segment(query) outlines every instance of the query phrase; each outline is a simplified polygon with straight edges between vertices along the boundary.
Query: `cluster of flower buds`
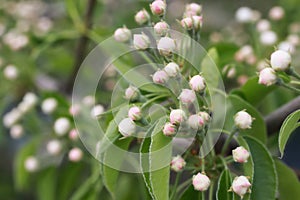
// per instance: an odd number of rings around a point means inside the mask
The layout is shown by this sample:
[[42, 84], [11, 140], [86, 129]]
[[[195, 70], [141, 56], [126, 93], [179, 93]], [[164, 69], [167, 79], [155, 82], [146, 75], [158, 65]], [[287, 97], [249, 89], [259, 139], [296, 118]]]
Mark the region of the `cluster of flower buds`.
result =
[[153, 82], [157, 84], [164, 84], [170, 79], [168, 78], [176, 77], [178, 74], [180, 70], [179, 65], [174, 62], [170, 62], [165, 66], [163, 70], [159, 70], [155, 72], [152, 76]]
[[184, 13], [183, 18], [180, 23], [183, 28], [187, 30], [193, 30], [197, 31], [202, 27], [203, 19], [202, 14], [201, 16], [202, 7], [201, 5], [194, 3], [192, 3], [187, 5]]
[[142, 112], [140, 107], [136, 106], [132, 106], [128, 111], [128, 117], [124, 119], [119, 123], [118, 128], [119, 132], [125, 137], [128, 137], [132, 135], [136, 132], [136, 126], [135, 121], [138, 121], [142, 119]]

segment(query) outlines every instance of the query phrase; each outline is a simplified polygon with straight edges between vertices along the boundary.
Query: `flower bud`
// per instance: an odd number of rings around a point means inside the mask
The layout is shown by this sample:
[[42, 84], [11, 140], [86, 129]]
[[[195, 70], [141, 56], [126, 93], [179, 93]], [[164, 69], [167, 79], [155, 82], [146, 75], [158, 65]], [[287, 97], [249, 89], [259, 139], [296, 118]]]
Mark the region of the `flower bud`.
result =
[[161, 55], [165, 56], [169, 56], [172, 55], [173, 51], [174, 53], [176, 49], [176, 45], [174, 40], [168, 37], [162, 37], [159, 41], [157, 45], [157, 47]]
[[188, 104], [194, 102], [196, 99], [196, 95], [194, 91], [192, 90], [187, 89], [183, 89], [181, 93], [178, 98], [183, 104]]
[[76, 147], [74, 148], [72, 148], [69, 152], [68, 157], [70, 161], [74, 162], [78, 162], [82, 159], [83, 155], [83, 154], [82, 150]]
[[272, 68], [277, 71], [283, 71], [287, 70], [290, 66], [291, 62], [291, 55], [287, 52], [282, 50], [278, 50], [272, 53], [270, 61], [271, 65]]
[[271, 31], [265, 31], [261, 33], [260, 37], [260, 41], [263, 45], [270, 46], [275, 44], [277, 40], [277, 36], [275, 32]]
[[141, 10], [138, 12], [137, 13], [135, 16], [135, 21], [140, 25], [144, 24], [149, 21], [150, 17], [150, 16], [146, 10], [144, 9], [142, 10]]
[[72, 129], [69, 133], [69, 138], [73, 141], [77, 140], [78, 138], [78, 133], [76, 129]]
[[250, 129], [253, 121], [253, 119], [250, 114], [249, 115], [246, 111], [242, 110], [235, 114], [234, 119], [235, 124], [238, 128], [243, 129]]
[[176, 172], [179, 172], [180, 171], [185, 167], [186, 163], [184, 159], [179, 155], [176, 155], [178, 156], [172, 158], [171, 165], [171, 169]]
[[240, 147], [235, 148], [237, 149], [232, 150], [233, 160], [236, 162], [241, 163], [245, 163], [247, 162], [250, 155], [250, 154], [244, 147], [240, 146]]
[[189, 127], [195, 130], [198, 130], [203, 128], [204, 124], [204, 120], [200, 115], [194, 114], [195, 115], [191, 115], [188, 120], [188, 123]]
[[206, 191], [210, 185], [210, 179], [205, 175], [201, 173], [197, 173], [199, 174], [193, 176], [192, 183], [194, 187], [195, 190], [200, 191]]
[[48, 98], [46, 99], [42, 102], [41, 108], [42, 110], [45, 114], [50, 114], [56, 109], [57, 105], [57, 100], [54, 98]]
[[56, 155], [60, 153], [62, 148], [61, 142], [58, 140], [52, 140], [50, 141], [49, 141], [46, 147], [48, 152], [49, 152], [50, 155]]
[[125, 27], [121, 28], [118, 28], [114, 33], [114, 39], [119, 42], [126, 42], [130, 40], [131, 36], [131, 31]]
[[203, 23], [203, 17], [201, 16], [192, 16], [193, 23], [193, 27], [197, 30], [201, 28]]
[[34, 172], [38, 170], [39, 164], [39, 163], [36, 157], [33, 156], [29, 156], [25, 161], [24, 165], [25, 169], [29, 172]]
[[138, 89], [136, 87], [130, 86], [125, 90], [125, 97], [128, 101], [129, 100], [133, 101], [137, 99], [138, 95]]
[[105, 109], [104, 109], [103, 105], [97, 104], [99, 105], [95, 105], [92, 109], [91, 112], [91, 116], [95, 118], [96, 118], [103, 113]]
[[260, 32], [264, 32], [270, 30], [271, 26], [270, 22], [268, 20], [264, 19], [259, 21], [258, 22], [256, 26], [257, 31]]
[[183, 110], [179, 109], [174, 109], [176, 110], [172, 110], [170, 114], [170, 122], [173, 124], [179, 124], [183, 122], [186, 118], [185, 112]]
[[198, 15], [201, 14], [202, 8], [202, 6], [196, 3], [192, 3], [187, 5], [186, 6], [185, 11], [187, 12], [194, 13], [194, 15]]
[[69, 131], [70, 127], [70, 121], [66, 118], [62, 117], [62, 118], [57, 119], [54, 124], [54, 130], [57, 135], [62, 136], [64, 135]]
[[187, 18], [183, 18], [181, 21], [181, 25], [184, 29], [189, 30], [191, 30], [193, 27], [193, 19], [190, 17], [185, 17]]
[[166, 22], [162, 21], [163, 22], [159, 22], [154, 25], [154, 30], [156, 34], [160, 36], [164, 36], [168, 33], [169, 29], [169, 26]]
[[151, 5], [150, 3], [150, 8], [153, 14], [156, 15], [160, 16], [163, 15], [166, 9], [166, 3], [162, 0], [155, 0]]
[[210, 122], [211, 118], [211, 116], [206, 112], [202, 111], [198, 113], [202, 118], [204, 121], [204, 123], [206, 123]]
[[282, 19], [284, 17], [285, 13], [282, 7], [277, 6], [273, 7], [269, 12], [269, 15], [270, 19], [277, 21], [278, 20]]
[[169, 78], [168, 74], [163, 70], [158, 70], [160, 71], [156, 71], [153, 75], [152, 78], [154, 83], [159, 84], [163, 84], [167, 82]]
[[246, 178], [248, 177], [242, 176], [238, 176], [240, 177], [236, 177], [233, 181], [231, 189], [242, 198], [243, 198], [244, 195], [248, 192], [249, 192], [249, 189], [251, 185], [248, 179]]
[[169, 63], [165, 66], [164, 70], [167, 74], [169, 77], [175, 77], [178, 73], [180, 70], [179, 66], [175, 62], [171, 62]]
[[80, 112], [80, 105], [76, 104], [72, 104], [74, 105], [71, 105], [69, 109], [69, 113], [73, 116], [75, 116], [79, 114]]
[[90, 107], [94, 105], [96, 101], [94, 96], [88, 95], [89, 96], [85, 96], [82, 100], [82, 103], [86, 106]]
[[296, 50], [294, 45], [288, 41], [283, 41], [279, 43], [278, 48], [280, 50], [286, 51], [287, 52], [293, 54], [295, 53], [295, 49]]
[[131, 120], [136, 121], [136, 120], [140, 120], [142, 116], [141, 109], [139, 107], [135, 106], [134, 106], [130, 108], [128, 112], [128, 116]]
[[176, 134], [177, 130], [176, 126], [173, 124], [169, 122], [167, 122], [164, 126], [163, 130], [163, 134], [166, 136], [172, 136]]
[[136, 49], [139, 50], [144, 50], [148, 48], [149, 48], [150, 44], [150, 40], [148, 36], [144, 34], [134, 34], [133, 44]]
[[192, 90], [196, 91], [197, 92], [201, 92], [205, 90], [206, 86], [205, 80], [202, 76], [198, 75], [193, 76], [190, 80], [189, 83], [189, 84]]
[[19, 73], [17, 68], [13, 65], [9, 65], [4, 69], [3, 73], [6, 79], [7, 78], [9, 80], [15, 80], [18, 76]]
[[129, 118], [126, 118], [124, 119], [119, 123], [118, 128], [119, 132], [125, 137], [128, 137], [135, 133], [136, 129], [136, 126], [133, 120]]
[[252, 21], [253, 17], [253, 10], [247, 7], [242, 7], [238, 9], [235, 16], [236, 20], [241, 23], [248, 23]]
[[13, 139], [17, 139], [23, 136], [24, 132], [23, 127], [21, 125], [17, 124], [15, 125], [13, 125], [10, 130], [10, 134]]
[[260, 84], [268, 86], [275, 84], [277, 82], [277, 78], [276, 73], [274, 69], [267, 67], [269, 68], [265, 68], [260, 71], [259, 76], [259, 82], [258, 80], [259, 84]]

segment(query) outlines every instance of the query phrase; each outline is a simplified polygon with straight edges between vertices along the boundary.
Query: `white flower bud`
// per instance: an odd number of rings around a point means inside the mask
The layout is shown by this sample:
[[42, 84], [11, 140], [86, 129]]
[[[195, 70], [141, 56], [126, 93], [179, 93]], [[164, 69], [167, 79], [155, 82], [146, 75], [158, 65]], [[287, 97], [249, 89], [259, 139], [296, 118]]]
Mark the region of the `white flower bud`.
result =
[[4, 69], [3, 73], [6, 79], [7, 78], [9, 80], [15, 80], [18, 76], [19, 73], [17, 68], [13, 65], [9, 65]]
[[64, 135], [69, 131], [70, 127], [70, 121], [66, 118], [62, 117], [62, 118], [57, 119], [54, 124], [54, 130], [57, 135], [62, 136]]
[[271, 66], [274, 70], [279, 71], [283, 71], [287, 70], [290, 66], [291, 62], [291, 56], [288, 52], [281, 50], [277, 50], [271, 54], [271, 58], [270, 60]]
[[152, 78], [154, 83], [158, 84], [162, 84], [166, 83], [169, 79], [169, 77], [167, 73], [163, 70], [158, 70], [160, 71], [156, 71], [153, 75]]
[[42, 102], [41, 108], [42, 110], [45, 114], [50, 114], [56, 109], [57, 105], [57, 100], [54, 98], [48, 98], [46, 99]]
[[68, 157], [70, 161], [74, 162], [78, 162], [82, 159], [83, 155], [83, 154], [82, 150], [76, 147], [74, 148], [72, 148], [69, 152]]
[[155, 0], [151, 5], [150, 3], [150, 8], [153, 14], [156, 15], [160, 16], [164, 14], [166, 9], [166, 3], [162, 0]]
[[180, 171], [185, 167], [186, 163], [184, 159], [179, 155], [176, 155], [178, 156], [172, 158], [171, 165], [171, 169], [176, 172], [179, 172]]
[[69, 138], [74, 141], [78, 139], [78, 133], [76, 129], [72, 129], [69, 133]]
[[191, 115], [188, 120], [188, 123], [189, 127], [195, 130], [197, 130], [202, 129], [205, 123], [203, 118], [199, 115], [195, 114], [193, 115]]
[[150, 44], [150, 40], [148, 36], [144, 34], [134, 34], [133, 44], [136, 49], [140, 50], [144, 50], [148, 48], [149, 48]]
[[236, 13], [235, 17], [238, 22], [243, 23], [247, 23], [252, 22], [253, 18], [253, 13], [252, 9], [251, 9], [247, 7], [243, 7], [239, 8], [236, 12]]
[[280, 42], [278, 46], [278, 49], [281, 50], [285, 51], [292, 54], [295, 53], [295, 49], [296, 50], [294, 45], [291, 43], [287, 41], [282, 41], [284, 42]]
[[193, 27], [197, 30], [201, 28], [203, 23], [203, 17], [201, 16], [192, 16], [193, 23]]
[[28, 157], [25, 161], [24, 165], [25, 169], [29, 172], [34, 172], [38, 170], [39, 164], [39, 163], [36, 157], [32, 156]]
[[194, 91], [192, 90], [186, 89], [182, 89], [182, 91], [178, 98], [183, 104], [188, 104], [194, 102], [196, 99], [196, 95]]
[[82, 100], [82, 103], [86, 106], [90, 107], [94, 105], [96, 101], [95, 99], [96, 98], [90, 95], [87, 95], [89, 96], [85, 96]]
[[95, 105], [92, 109], [91, 112], [91, 116], [95, 118], [96, 118], [103, 113], [105, 109], [104, 108], [102, 105], [98, 104], [99, 105]]
[[210, 122], [211, 118], [211, 116], [206, 112], [202, 111], [198, 113], [202, 118], [204, 121], [204, 123], [206, 123]]
[[142, 113], [140, 108], [136, 106], [134, 106], [130, 108], [128, 112], [128, 116], [131, 120], [136, 121], [136, 120], [140, 120], [142, 116]]
[[136, 13], [135, 17], [135, 21], [140, 25], [144, 24], [149, 21], [150, 17], [150, 16], [146, 10], [144, 9]]
[[272, 85], [276, 83], [277, 79], [276, 73], [274, 69], [267, 67], [269, 68], [265, 68], [260, 71], [259, 76], [259, 84], [265, 85], [268, 86]]
[[10, 130], [10, 134], [13, 139], [17, 139], [23, 136], [24, 131], [22, 126], [18, 124], [14, 125], [13, 125]]
[[248, 192], [249, 192], [249, 189], [251, 185], [248, 179], [246, 178], [248, 177], [242, 176], [238, 176], [240, 177], [236, 177], [233, 181], [231, 189], [237, 194], [241, 197], [243, 198], [244, 195]]
[[183, 122], [186, 118], [186, 115], [184, 111], [180, 109], [174, 109], [176, 110], [172, 110], [170, 114], [170, 122], [173, 124], [179, 124]]
[[135, 133], [136, 129], [136, 126], [133, 120], [129, 118], [126, 118], [124, 119], [119, 123], [118, 128], [119, 132], [125, 137], [128, 137]]
[[260, 42], [264, 45], [270, 46], [275, 44], [277, 40], [277, 36], [275, 32], [271, 31], [265, 31], [261, 33], [260, 38]]
[[284, 17], [285, 13], [282, 7], [276, 6], [270, 9], [272, 10], [269, 11], [269, 15], [270, 19], [275, 20], [275, 21], [280, 20]]
[[52, 155], [56, 155], [60, 153], [62, 149], [62, 146], [60, 141], [55, 139], [50, 141], [47, 144], [46, 148], [49, 154]]
[[159, 22], [154, 25], [154, 30], [156, 34], [160, 36], [164, 36], [168, 33], [169, 29], [169, 26], [166, 22], [162, 21], [163, 22]]
[[200, 92], [205, 90], [206, 86], [205, 79], [201, 76], [200, 75], [196, 75], [194, 76], [190, 79], [189, 84], [192, 90], [197, 91], [195, 92]]
[[168, 37], [162, 37], [159, 41], [157, 45], [157, 47], [161, 55], [165, 56], [169, 56], [172, 55], [173, 51], [174, 53], [176, 49], [176, 45], [174, 40]]
[[23, 98], [24, 103], [25, 102], [30, 106], [32, 106], [36, 104], [38, 99], [36, 95], [34, 93], [28, 92], [28, 94], [27, 92]]
[[292, 34], [287, 37], [287, 41], [291, 44], [295, 46], [299, 45], [300, 41], [300, 39], [298, 35], [296, 34]]
[[202, 6], [196, 3], [192, 3], [187, 5], [186, 6], [185, 11], [187, 12], [194, 13], [194, 15], [198, 15], [201, 14], [202, 8]]
[[167, 122], [164, 126], [163, 130], [163, 134], [166, 136], [172, 136], [176, 134], [177, 130], [176, 126], [173, 124], [169, 122]]
[[235, 114], [234, 119], [234, 120], [236, 127], [240, 128], [241, 129], [250, 129], [253, 121], [253, 119], [250, 114], [249, 115], [246, 111], [242, 110]]
[[22, 114], [19, 109], [13, 109], [13, 110], [7, 113], [3, 116], [3, 123], [5, 127], [9, 128], [15, 124], [22, 116]]
[[136, 87], [130, 86], [125, 90], [125, 98], [128, 100], [136, 100], [136, 99], [138, 96], [138, 89]]
[[175, 77], [178, 73], [180, 70], [179, 66], [175, 62], [171, 62], [169, 63], [165, 66], [164, 70], [167, 74], [169, 77]]
[[260, 32], [264, 32], [270, 30], [271, 26], [270, 22], [268, 20], [264, 19], [259, 21], [258, 22], [256, 26], [257, 31]]
[[240, 147], [235, 148], [237, 149], [232, 150], [233, 160], [236, 162], [241, 163], [245, 163], [247, 162], [250, 155], [250, 154], [244, 147], [240, 146]]
[[69, 113], [73, 116], [75, 116], [79, 114], [81, 109], [80, 110], [80, 105], [76, 104], [72, 104], [74, 105], [71, 105], [69, 109]]
[[131, 31], [125, 27], [121, 28], [116, 29], [116, 31], [114, 33], [114, 39], [119, 42], [126, 42], [130, 40], [131, 36]]
[[184, 29], [189, 30], [191, 30], [193, 27], [193, 19], [190, 17], [185, 17], [187, 18], [183, 18], [181, 21], [181, 25]]
[[205, 175], [201, 173], [197, 173], [199, 174], [193, 176], [192, 183], [194, 187], [195, 190], [200, 191], [206, 191], [210, 185], [210, 179]]

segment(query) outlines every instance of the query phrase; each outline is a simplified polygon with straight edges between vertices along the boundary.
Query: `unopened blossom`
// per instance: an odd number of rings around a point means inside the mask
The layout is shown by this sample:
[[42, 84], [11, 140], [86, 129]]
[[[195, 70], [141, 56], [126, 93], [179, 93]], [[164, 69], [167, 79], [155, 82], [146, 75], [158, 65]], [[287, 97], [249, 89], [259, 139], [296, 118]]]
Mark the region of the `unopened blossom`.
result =
[[96, 101], [95, 97], [90, 95], [86, 96], [82, 99], [83, 106], [84, 105], [90, 107], [94, 105]]
[[19, 121], [22, 116], [22, 111], [21, 113], [19, 109], [14, 108], [14, 109], [7, 113], [3, 116], [3, 124], [6, 128], [10, 128], [11, 127]]
[[275, 20], [275, 21], [280, 20], [284, 17], [285, 13], [283, 8], [279, 6], [276, 6], [270, 9], [272, 10], [269, 11], [269, 15], [270, 19]]
[[293, 45], [296, 46], [300, 44], [300, 39], [298, 35], [296, 34], [292, 34], [288, 36], [287, 39], [288, 42]]
[[177, 130], [176, 126], [173, 124], [169, 122], [167, 122], [164, 126], [163, 130], [163, 134], [166, 136], [172, 136], [176, 134]]
[[271, 55], [270, 63], [272, 68], [277, 71], [283, 71], [287, 70], [290, 66], [292, 60], [291, 55], [287, 52], [282, 50], [278, 50], [274, 52]]
[[236, 12], [236, 13], [235, 17], [238, 22], [244, 23], [248, 23], [252, 21], [253, 17], [253, 10], [247, 7], [243, 7], [239, 8]]
[[202, 6], [196, 3], [191, 3], [187, 5], [186, 6], [185, 11], [191, 13], [193, 13], [193, 15], [197, 15], [201, 14], [202, 8]]
[[83, 155], [83, 153], [81, 149], [76, 147], [74, 148], [73, 148], [69, 151], [68, 156], [69, 160], [73, 162], [78, 162], [82, 159]]
[[236, 127], [240, 128], [241, 129], [250, 129], [252, 124], [253, 120], [252, 116], [244, 110], [242, 110], [235, 114], [234, 119], [234, 120]]
[[128, 117], [132, 120], [134, 121], [139, 120], [142, 118], [142, 113], [141, 109], [137, 106], [134, 106], [130, 108], [128, 112]]
[[234, 179], [232, 183], [231, 190], [241, 197], [242, 199], [244, 195], [248, 192], [250, 192], [251, 183], [249, 181], [247, 177], [243, 176], [239, 176]]
[[135, 17], [134, 17], [136, 22], [140, 25], [144, 24], [148, 22], [150, 18], [150, 16], [146, 10], [144, 9], [136, 13]]
[[36, 157], [32, 156], [30, 156], [25, 160], [24, 165], [25, 169], [29, 172], [34, 172], [38, 170], [39, 164], [39, 163]]
[[205, 79], [200, 75], [196, 75], [194, 76], [190, 79], [189, 84], [192, 90], [196, 91], [197, 92], [201, 92], [205, 90], [206, 86]]
[[138, 90], [137, 88], [133, 86], [129, 86], [125, 91], [125, 97], [127, 100], [131, 100], [132, 101], [137, 99], [138, 95]]
[[175, 42], [172, 38], [168, 37], [162, 37], [158, 42], [157, 47], [161, 55], [165, 56], [169, 56], [173, 54], [174, 53], [176, 49], [176, 45]]
[[121, 28], [116, 29], [116, 31], [114, 33], [114, 39], [119, 42], [126, 42], [130, 40], [131, 36], [131, 31], [125, 27]]
[[81, 109], [80, 106], [81, 105], [76, 104], [72, 104], [69, 109], [69, 113], [73, 116], [75, 116], [79, 114]]
[[23, 34], [18, 32], [15, 30], [14, 30], [7, 33], [3, 36], [3, 43], [10, 47], [13, 51], [17, 51], [21, 49], [26, 46], [29, 42], [29, 40], [27, 36]]
[[104, 105], [99, 104], [97, 105], [96, 105], [92, 108], [91, 112], [91, 116], [95, 118], [101, 115], [105, 110], [103, 106]]
[[256, 26], [256, 28], [258, 32], [262, 32], [270, 30], [271, 26], [270, 22], [268, 20], [264, 19], [263, 19], [259, 21], [258, 22]]
[[150, 4], [150, 8], [153, 14], [156, 15], [160, 16], [164, 14], [166, 10], [166, 3], [162, 0], [156, 0]]
[[203, 118], [199, 115], [197, 114], [193, 114], [195, 115], [191, 115], [188, 119], [188, 123], [189, 127], [195, 130], [202, 129], [205, 123]]
[[187, 18], [183, 18], [181, 21], [181, 25], [184, 29], [189, 30], [191, 30], [193, 27], [193, 19], [190, 17], [185, 17]]
[[165, 36], [168, 32], [170, 27], [169, 26], [166, 22], [162, 21], [157, 23], [154, 25], [154, 30], [157, 35], [161, 36]]
[[235, 60], [239, 62], [241, 62], [247, 60], [247, 58], [253, 55], [253, 48], [249, 45], [245, 45], [241, 47], [235, 54]]
[[12, 126], [10, 130], [10, 135], [13, 139], [17, 139], [23, 136], [24, 132], [24, 131], [23, 127], [19, 124], [16, 124]]
[[204, 123], [206, 123], [210, 122], [211, 118], [211, 117], [208, 113], [204, 111], [201, 111], [197, 114], [201, 116], [204, 121]]
[[241, 163], [245, 163], [247, 162], [250, 155], [250, 154], [244, 147], [240, 146], [236, 148], [237, 149], [232, 150], [233, 160], [236, 162]]
[[278, 44], [278, 49], [281, 50], [285, 51], [289, 53], [294, 54], [296, 49], [295, 50], [295, 46], [291, 43], [287, 41], [283, 41]]
[[194, 187], [195, 190], [200, 191], [205, 191], [209, 188], [210, 184], [210, 179], [205, 174], [199, 173], [198, 174], [193, 176], [192, 183]]
[[69, 138], [74, 141], [78, 139], [79, 136], [77, 130], [76, 129], [72, 129], [69, 133]]
[[9, 80], [14, 80], [18, 77], [19, 73], [18, 69], [13, 65], [7, 65], [9, 66], [5, 67], [3, 73], [5, 78]]
[[180, 69], [178, 64], [174, 62], [172, 62], [168, 63], [164, 68], [165, 73], [166, 72], [169, 77], [173, 77], [177, 76], [178, 72], [179, 74]]
[[46, 148], [49, 154], [52, 155], [56, 155], [60, 153], [62, 149], [62, 145], [60, 141], [56, 139], [52, 139], [54, 140], [49, 141], [47, 144]]
[[42, 110], [45, 114], [51, 114], [56, 109], [57, 105], [57, 100], [54, 98], [48, 98], [46, 99], [42, 102], [41, 108]]
[[126, 118], [124, 119], [119, 123], [118, 128], [119, 132], [125, 137], [128, 137], [134, 134], [136, 130], [136, 126], [133, 120], [129, 118]]
[[260, 84], [268, 86], [275, 84], [277, 82], [277, 78], [275, 70], [271, 68], [268, 67], [263, 69], [259, 72], [259, 82], [258, 80], [259, 84]]
[[59, 118], [55, 121], [54, 126], [54, 130], [57, 135], [62, 136], [66, 134], [69, 130], [71, 126], [70, 123], [69, 119], [68, 119], [64, 117], [60, 117], [62, 118]]
[[154, 83], [159, 84], [163, 84], [167, 82], [169, 78], [169, 77], [166, 71], [162, 70], [159, 70], [155, 72], [152, 77]]
[[144, 34], [134, 34], [133, 43], [134, 47], [138, 50], [144, 50], [148, 48], [149, 48], [150, 44], [150, 40], [148, 36]]
[[277, 41], [277, 36], [275, 32], [271, 31], [265, 31], [261, 33], [260, 38], [260, 42], [264, 45], [269, 46], [274, 45]]
[[176, 110], [172, 110], [170, 114], [170, 122], [173, 124], [179, 124], [183, 122], [186, 118], [186, 115], [184, 111], [180, 109], [174, 109]]
[[186, 163], [184, 159], [179, 155], [175, 156], [177, 157], [173, 157], [170, 166], [171, 164], [171, 169], [176, 172], [179, 172], [180, 171], [185, 167]]
[[193, 23], [193, 27], [197, 30], [201, 28], [203, 23], [203, 17], [201, 16], [192, 16]]
[[182, 91], [178, 98], [183, 104], [188, 104], [194, 102], [196, 99], [196, 95], [194, 91], [189, 89], [182, 89]]

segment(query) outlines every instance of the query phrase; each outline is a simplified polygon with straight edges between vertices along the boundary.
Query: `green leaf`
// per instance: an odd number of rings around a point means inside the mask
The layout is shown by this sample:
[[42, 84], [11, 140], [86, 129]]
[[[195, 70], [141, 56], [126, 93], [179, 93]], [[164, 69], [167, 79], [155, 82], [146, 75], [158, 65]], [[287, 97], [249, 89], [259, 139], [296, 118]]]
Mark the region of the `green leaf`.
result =
[[245, 136], [244, 138], [248, 144], [253, 162], [253, 170], [252, 191], [250, 195], [250, 199], [265, 200], [274, 200], [276, 195], [277, 187], [277, 175], [275, 167], [274, 161], [264, 145], [259, 141], [253, 137]]
[[279, 200], [295, 199], [295, 197], [300, 197], [300, 183], [296, 175], [293, 170], [286, 165], [284, 163], [277, 159], [275, 159], [275, 161], [278, 177], [278, 182]]
[[57, 170], [54, 168], [50, 168], [40, 172], [38, 179], [37, 190], [36, 188], [37, 194], [37, 196], [39, 200], [54, 200], [57, 198], [55, 197], [56, 191], [56, 184], [57, 178], [56, 173], [57, 175]]
[[218, 183], [217, 196], [217, 200], [231, 200], [233, 195], [233, 193], [227, 191], [230, 189], [232, 182], [232, 178], [229, 170], [227, 169], [225, 169], [220, 176]]
[[214, 48], [210, 48], [212, 49], [209, 49], [208, 53], [204, 58], [201, 64], [201, 68], [202, 72], [208, 86], [209, 84], [210, 88], [216, 88], [218, 87], [221, 75], [220, 75], [217, 66], [216, 68], [216, 63], [218, 63], [218, 54], [216, 49]]
[[284, 154], [284, 150], [287, 142], [290, 136], [293, 132], [294, 130], [300, 126], [299, 122], [300, 116], [300, 109], [299, 109], [288, 116], [283, 123], [281, 127], [278, 140], [280, 153], [282, 158]]
[[189, 200], [193, 199], [202, 200], [202, 193], [198, 191], [195, 190], [192, 184], [184, 191], [184, 192], [182, 196], [181, 195], [180, 200]]

